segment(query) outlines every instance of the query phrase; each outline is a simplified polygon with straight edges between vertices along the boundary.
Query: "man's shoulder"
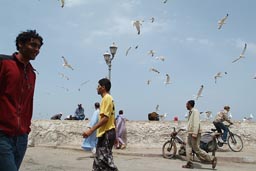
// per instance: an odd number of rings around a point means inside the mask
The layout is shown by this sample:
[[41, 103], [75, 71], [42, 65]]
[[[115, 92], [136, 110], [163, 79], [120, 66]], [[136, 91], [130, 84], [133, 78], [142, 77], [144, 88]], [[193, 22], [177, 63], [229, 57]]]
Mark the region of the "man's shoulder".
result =
[[14, 57], [10, 55], [8, 55], [0, 54], [0, 61], [3, 60], [10, 60], [14, 59]]

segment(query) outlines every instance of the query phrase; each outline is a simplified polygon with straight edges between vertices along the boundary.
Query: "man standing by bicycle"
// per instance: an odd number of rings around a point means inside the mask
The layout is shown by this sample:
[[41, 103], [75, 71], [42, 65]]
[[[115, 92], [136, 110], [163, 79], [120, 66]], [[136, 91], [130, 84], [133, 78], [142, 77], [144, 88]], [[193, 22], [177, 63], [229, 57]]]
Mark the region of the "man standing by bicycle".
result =
[[187, 110], [189, 110], [188, 119], [187, 131], [188, 135], [187, 134], [186, 150], [187, 164], [182, 166], [184, 168], [193, 168], [192, 158], [192, 149], [194, 152], [201, 161], [204, 161], [212, 164], [212, 166], [213, 170], [216, 166], [217, 162], [217, 158], [213, 156], [211, 156], [201, 149], [200, 150], [199, 146], [201, 135], [200, 116], [200, 114], [198, 110], [194, 108], [195, 102], [194, 100], [191, 100], [187, 102], [186, 105]]
[[223, 110], [219, 112], [218, 113], [214, 121], [213, 122], [214, 125], [219, 133], [222, 133], [222, 129], [223, 131], [222, 137], [219, 138], [219, 142], [224, 143], [226, 142], [227, 138], [228, 131], [228, 127], [223, 123], [225, 121], [231, 124], [233, 124], [229, 118], [228, 117], [228, 112], [230, 111], [230, 107], [228, 106], [224, 106], [224, 110]]

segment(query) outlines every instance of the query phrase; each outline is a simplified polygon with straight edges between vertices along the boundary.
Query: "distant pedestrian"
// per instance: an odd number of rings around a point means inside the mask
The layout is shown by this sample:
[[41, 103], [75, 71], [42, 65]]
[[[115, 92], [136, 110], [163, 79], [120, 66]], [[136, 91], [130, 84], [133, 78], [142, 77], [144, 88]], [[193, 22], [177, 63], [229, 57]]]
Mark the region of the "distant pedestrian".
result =
[[186, 105], [187, 110], [189, 110], [188, 118], [187, 133], [188, 133], [187, 137], [186, 150], [187, 164], [182, 166], [184, 168], [193, 168], [192, 157], [192, 149], [194, 152], [201, 161], [207, 162], [212, 164], [212, 166], [213, 170], [216, 166], [217, 162], [217, 158], [212, 156], [211, 156], [201, 149], [200, 150], [199, 145], [201, 137], [201, 131], [200, 118], [200, 114], [198, 110], [194, 108], [195, 102], [194, 100], [191, 100], [187, 102]]
[[16, 38], [16, 46], [17, 52], [10, 56], [8, 55], [0, 55], [0, 171], [18, 171], [19, 169], [26, 151], [28, 142], [28, 133], [29, 135], [33, 108], [33, 101], [36, 77], [35, 70], [29, 61], [34, 60], [39, 53], [41, 47], [43, 44], [43, 38], [34, 30], [28, 30], [20, 33]]
[[126, 123], [126, 119], [123, 114], [123, 110], [120, 110], [119, 113], [119, 115], [117, 115], [116, 120], [116, 137], [117, 135], [116, 142], [116, 147], [117, 149], [122, 148], [120, 149], [125, 149], [127, 144], [127, 136]]
[[93, 171], [118, 171], [118, 170], [114, 163], [113, 158], [112, 149], [116, 138], [115, 125], [115, 108], [112, 96], [109, 94], [111, 87], [111, 83], [109, 79], [105, 78], [104, 78], [100, 80], [99, 79], [97, 90], [98, 94], [102, 96], [102, 100], [100, 106], [99, 119], [98, 123], [88, 130], [83, 133], [83, 137], [86, 138], [92, 134], [93, 132], [97, 130], [97, 134], [98, 140], [96, 148], [96, 156], [94, 159], [93, 167]]
[[[94, 131], [89, 137], [85, 138], [84, 139], [82, 144], [82, 148], [85, 150], [91, 150], [94, 155], [96, 152], [96, 146], [97, 142], [96, 131]], [[97, 102], [94, 104], [95, 110], [90, 120], [88, 127], [90, 129], [98, 122], [99, 112], [100, 104]]]

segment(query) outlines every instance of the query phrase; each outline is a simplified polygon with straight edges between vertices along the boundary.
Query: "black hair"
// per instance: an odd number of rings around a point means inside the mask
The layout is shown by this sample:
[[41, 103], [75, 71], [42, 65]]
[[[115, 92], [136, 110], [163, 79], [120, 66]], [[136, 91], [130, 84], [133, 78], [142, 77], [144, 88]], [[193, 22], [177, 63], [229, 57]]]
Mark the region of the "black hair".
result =
[[190, 100], [186, 103], [188, 103], [192, 106], [190, 107], [194, 107], [195, 103], [195, 101], [194, 100]]
[[19, 50], [19, 43], [25, 44], [25, 43], [30, 41], [32, 39], [30, 38], [38, 39], [40, 41], [41, 47], [43, 44], [43, 38], [35, 31], [37, 30], [26, 30], [28, 31], [21, 32], [16, 38], [16, 49]]
[[111, 88], [111, 83], [109, 79], [105, 78], [102, 79], [98, 81], [98, 82], [100, 86], [104, 86], [107, 92], [109, 92]]
[[119, 110], [119, 114], [123, 114], [123, 110]]
[[100, 106], [99, 102], [97, 102], [94, 104], [95, 108], [99, 108]]

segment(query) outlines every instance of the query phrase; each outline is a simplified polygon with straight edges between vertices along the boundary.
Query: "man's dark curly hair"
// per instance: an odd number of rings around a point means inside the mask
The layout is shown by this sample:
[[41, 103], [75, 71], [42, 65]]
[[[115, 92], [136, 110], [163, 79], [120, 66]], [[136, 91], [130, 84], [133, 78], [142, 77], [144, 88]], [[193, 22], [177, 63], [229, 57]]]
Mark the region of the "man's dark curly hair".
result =
[[98, 81], [98, 82], [100, 86], [104, 86], [107, 92], [109, 92], [111, 88], [111, 83], [109, 79], [105, 78], [102, 79]]
[[16, 49], [19, 50], [19, 45], [18, 45], [19, 43], [24, 44], [27, 42], [28, 42], [32, 39], [30, 38], [37, 39], [40, 41], [42, 47], [43, 43], [43, 38], [35, 31], [37, 30], [26, 30], [28, 31], [21, 32], [16, 38]]

